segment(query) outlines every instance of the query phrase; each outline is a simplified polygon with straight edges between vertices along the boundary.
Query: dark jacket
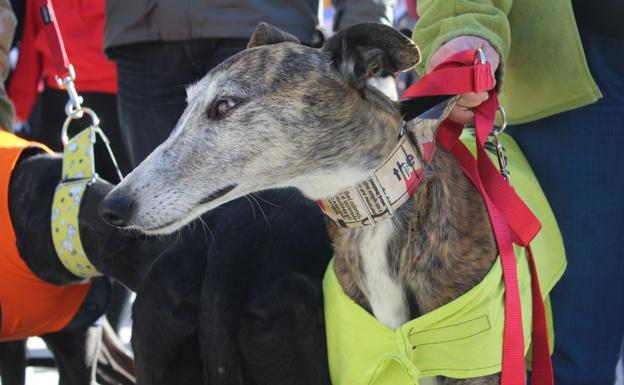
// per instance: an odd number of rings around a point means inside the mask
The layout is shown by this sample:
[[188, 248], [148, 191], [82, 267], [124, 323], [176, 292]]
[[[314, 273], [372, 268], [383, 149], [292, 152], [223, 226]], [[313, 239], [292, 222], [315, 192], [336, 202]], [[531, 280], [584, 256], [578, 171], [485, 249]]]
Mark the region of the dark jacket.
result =
[[[305, 44], [313, 41], [316, 27], [319, 23], [319, 0], [188, 0], [183, 2], [178, 0], [106, 0], [105, 48], [131, 43], [155, 41], [175, 41], [202, 38], [249, 38], [260, 21], [265, 21], [296, 36]], [[333, 0], [338, 16], [338, 29], [361, 22], [380, 22], [390, 25], [392, 20], [392, 9], [396, 0]]]

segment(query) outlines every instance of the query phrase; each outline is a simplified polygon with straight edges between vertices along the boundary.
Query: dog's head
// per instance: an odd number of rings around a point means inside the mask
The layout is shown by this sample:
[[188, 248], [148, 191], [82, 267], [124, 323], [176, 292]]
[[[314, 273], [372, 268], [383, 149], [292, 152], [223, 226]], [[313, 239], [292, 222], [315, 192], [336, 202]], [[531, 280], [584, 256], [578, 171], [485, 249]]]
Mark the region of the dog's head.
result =
[[120, 227], [133, 228], [149, 233], [167, 233], [179, 228], [202, 213], [238, 197], [263, 189], [285, 186], [299, 187], [312, 200], [328, 196], [349, 185], [359, 182], [382, 161], [396, 142], [401, 120], [396, 103], [368, 84], [371, 78], [408, 69], [419, 61], [419, 50], [413, 42], [392, 28], [377, 24], [360, 24], [338, 33], [326, 41], [322, 48], [316, 49], [301, 45], [296, 38], [265, 24], [260, 24], [249, 43], [248, 49], [225, 61], [188, 89], [188, 105], [170, 137], [162, 144], [109, 195], [101, 206], [101, 213], [108, 221]]

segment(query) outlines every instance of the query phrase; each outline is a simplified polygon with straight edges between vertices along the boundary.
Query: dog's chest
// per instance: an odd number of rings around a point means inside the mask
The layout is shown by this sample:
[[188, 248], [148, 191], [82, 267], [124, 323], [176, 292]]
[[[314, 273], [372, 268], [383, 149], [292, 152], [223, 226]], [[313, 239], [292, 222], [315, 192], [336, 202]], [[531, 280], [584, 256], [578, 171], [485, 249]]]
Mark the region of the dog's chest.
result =
[[365, 229], [359, 241], [358, 249], [364, 281], [364, 292], [374, 315], [381, 323], [390, 328], [395, 329], [409, 320], [409, 307], [405, 297], [405, 292], [396, 274], [392, 272], [390, 265], [390, 258], [398, 258], [398, 256], [390, 255], [389, 243], [395, 238], [395, 229], [391, 221], [386, 221], [379, 225]]

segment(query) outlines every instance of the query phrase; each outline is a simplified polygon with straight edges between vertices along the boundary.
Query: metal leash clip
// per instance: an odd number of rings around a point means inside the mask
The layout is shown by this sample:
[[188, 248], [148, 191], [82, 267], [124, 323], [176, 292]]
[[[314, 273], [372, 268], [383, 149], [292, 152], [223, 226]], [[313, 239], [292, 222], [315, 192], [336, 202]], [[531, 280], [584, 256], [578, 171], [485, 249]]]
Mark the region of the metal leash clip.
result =
[[69, 74], [64, 78], [60, 78], [59, 76], [55, 76], [56, 82], [60, 89], [66, 90], [69, 97], [69, 99], [65, 106], [65, 111], [68, 116], [77, 119], [83, 117], [83, 111], [82, 107], [83, 99], [78, 93], [75, 87], [74, 81], [76, 77], [75, 71], [71, 63], [68, 67]]
[[493, 142], [495, 146], [496, 152], [497, 157], [501, 174], [509, 183], [510, 180], [510, 176], [506, 159], [504, 152], [504, 148], [501, 142], [499, 137], [501, 133], [503, 133], [508, 124], [508, 117], [506, 112], [502, 105], [499, 105], [498, 108], [501, 114], [503, 121], [501, 127], [497, 128], [496, 127], [492, 130]]
[[[113, 152], [110, 146], [110, 142], [108, 138], [104, 133], [100, 127], [100, 120], [96, 113], [92, 109], [85, 107], [80, 107], [80, 114], [68, 115], [62, 127], [61, 138], [63, 145], [66, 148], [69, 142], [68, 131], [69, 126], [72, 121], [78, 119], [86, 114], [91, 118], [91, 124], [86, 130], [91, 130], [91, 147], [95, 143], [97, 134], [101, 138], [106, 148], [117, 174], [120, 182], [123, 178], [123, 177]], [[92, 147], [91, 150], [91, 156], [93, 161], [95, 155]]]
[[115, 168], [120, 181], [124, 178], [118, 166], [118, 164], [110, 146], [110, 141], [101, 129], [99, 117], [92, 109], [82, 106], [83, 98], [77, 92], [74, 81], [76, 77], [74, 67], [70, 64], [68, 65], [69, 75], [63, 78], [56, 76], [55, 79], [59, 87], [67, 92], [69, 99], [65, 106], [65, 110], [67, 117], [63, 125], [61, 135], [61, 139], [64, 147], [66, 147], [69, 141], [68, 134], [68, 129], [71, 121], [83, 118], [85, 113], [91, 118], [92, 124], [88, 129], [92, 130], [91, 141], [91, 146], [95, 143], [96, 137], [96, 133], [103, 140], [110, 158]]
[[[504, 131], [508, 124], [508, 117], [506, 112], [502, 105], [499, 104], [498, 109], [500, 111], [503, 121], [502, 125], [498, 128], [494, 127], [492, 131], [493, 140], [499, 165], [499, 169], [502, 176], [509, 182], [510, 180], [510, 176], [506, 159], [504, 152], [504, 148], [500, 140], [499, 135]], [[487, 62], [485, 52], [480, 48], [478, 48], [475, 57], [474, 62], [475, 64], [479, 63], [484, 65]]]
[[476, 51], [474, 60], [474, 64], [480, 63], [481, 64], [485, 65], [487, 61], [486, 56], [482, 48], [478, 48]]

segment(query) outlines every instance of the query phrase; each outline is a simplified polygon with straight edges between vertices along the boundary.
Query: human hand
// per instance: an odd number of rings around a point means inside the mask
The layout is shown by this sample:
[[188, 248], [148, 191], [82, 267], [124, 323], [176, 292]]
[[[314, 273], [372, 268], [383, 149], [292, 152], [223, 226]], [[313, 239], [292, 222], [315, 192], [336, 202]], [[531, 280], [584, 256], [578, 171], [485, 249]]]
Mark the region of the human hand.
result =
[[[496, 50], [491, 46], [487, 40], [473, 36], [460, 36], [449, 41], [440, 47], [430, 58], [427, 68], [427, 74], [431, 71], [438, 65], [445, 61], [449, 57], [459, 52], [467, 50], [474, 50], [480, 48], [482, 49], [491, 68], [493, 76], [500, 63], [500, 58]], [[476, 93], [472, 92], [470, 93], [462, 94], [457, 101], [457, 103], [449, 115], [449, 119], [463, 125], [474, 123], [474, 113], [471, 108], [476, 107], [488, 99], [488, 93], [484, 92]]]

